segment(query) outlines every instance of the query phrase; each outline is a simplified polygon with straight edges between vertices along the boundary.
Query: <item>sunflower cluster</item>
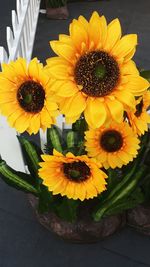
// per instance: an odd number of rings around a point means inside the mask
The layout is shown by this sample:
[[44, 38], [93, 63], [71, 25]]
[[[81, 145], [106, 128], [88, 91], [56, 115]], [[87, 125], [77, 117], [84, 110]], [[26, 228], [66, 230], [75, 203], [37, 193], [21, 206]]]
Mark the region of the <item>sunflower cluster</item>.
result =
[[137, 43], [137, 34], [129, 34], [122, 37], [121, 28], [119, 20], [115, 19], [108, 24], [105, 17], [94, 12], [88, 22], [82, 15], [72, 21], [69, 28], [69, 35], [59, 34], [59, 40], [49, 42], [51, 47], [57, 56], [47, 59], [47, 63], [45, 67], [34, 58], [28, 65], [25, 60], [20, 58], [14, 62], [7, 64], [3, 64], [3, 70], [0, 76], [0, 110], [2, 114], [8, 118], [9, 124], [21, 133], [25, 131], [36, 134], [41, 127], [44, 131], [55, 123], [56, 116], [60, 113], [65, 116], [66, 123], [76, 123], [81, 117], [85, 119], [89, 129], [85, 132], [84, 141], [85, 152], [81, 155], [75, 155], [70, 152], [66, 153], [61, 153], [55, 150], [53, 155], [42, 155], [43, 160], [40, 164], [39, 176], [43, 179], [43, 182], [54, 195], [60, 194], [69, 198], [84, 200], [95, 197], [106, 189], [106, 181], [107, 175], [99, 168], [102, 167], [106, 169], [125, 166], [137, 156], [140, 145], [139, 136], [143, 135], [148, 129], [148, 123], [150, 123], [150, 116], [147, 112], [150, 104], [149, 82], [141, 76], [132, 58], [135, 54]]

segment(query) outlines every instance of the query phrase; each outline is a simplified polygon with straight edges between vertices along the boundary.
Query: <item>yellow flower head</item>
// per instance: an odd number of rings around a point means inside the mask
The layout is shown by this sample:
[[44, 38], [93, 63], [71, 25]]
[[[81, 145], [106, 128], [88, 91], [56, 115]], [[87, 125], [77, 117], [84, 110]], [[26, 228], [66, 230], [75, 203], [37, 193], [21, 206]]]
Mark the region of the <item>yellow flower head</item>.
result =
[[124, 122], [120, 124], [113, 123], [108, 127], [103, 127], [103, 126], [97, 129], [92, 129], [86, 132], [85, 138], [86, 140], [85, 144], [88, 155], [89, 156], [94, 158], [102, 164], [106, 169], [110, 167], [113, 168], [119, 167], [120, 168], [124, 165], [126, 165], [136, 157], [138, 152], [137, 151], [139, 148], [139, 140], [134, 133], [127, 123]]
[[57, 108], [58, 110], [57, 104], [51, 101], [50, 78], [45, 72], [42, 65], [36, 58], [31, 61], [27, 67], [25, 59], [20, 58], [14, 62], [10, 62], [9, 64], [3, 64], [3, 70], [0, 76], [0, 110], [2, 115], [6, 116], [11, 127], [15, 127], [17, 131], [21, 133], [27, 130], [31, 135], [32, 133], [36, 134], [41, 127], [44, 130], [51, 125], [55, 123], [54, 117], [58, 114]]
[[134, 96], [140, 96], [149, 86], [149, 82], [140, 76], [135, 64], [131, 59], [135, 53], [137, 42], [137, 34], [131, 34], [121, 37], [121, 28], [119, 20], [117, 18], [107, 25], [106, 20], [104, 16], [99, 16], [97, 12], [94, 12], [88, 22], [82, 15], [76, 20], [75, 18], [70, 25], [69, 31], [70, 35], [61, 34], [58, 41], [51, 41], [50, 44], [53, 50], [59, 56], [48, 59], [46, 69], [48, 73], [50, 73], [55, 80], [52, 87], [58, 96], [62, 97], [62, 99], [59, 106], [62, 113], [65, 114], [67, 122], [75, 122], [83, 111], [86, 120], [90, 127], [95, 128], [99, 127], [109, 120], [114, 120], [119, 123], [123, 121], [123, 115], [124, 111], [127, 107], [131, 108], [135, 108], [135, 100]]
[[65, 196], [70, 199], [74, 199], [75, 200], [80, 199], [81, 201], [95, 197], [106, 189], [106, 183], [105, 179], [107, 176], [103, 171], [99, 169], [100, 165], [93, 159], [88, 158], [86, 155], [79, 156], [75, 156], [69, 152], [65, 156], [55, 150], [54, 151], [53, 155], [41, 155], [44, 162], [40, 163], [41, 168], [39, 170], [39, 175], [43, 180], [43, 184], [47, 186], [48, 188], [54, 195], [61, 194], [61, 196]]
[[144, 134], [145, 131], [148, 131], [148, 125], [150, 122], [150, 114], [148, 114], [148, 108], [150, 108], [150, 91], [146, 91], [143, 96], [144, 97], [140, 97], [136, 102], [136, 109], [135, 111], [131, 111], [127, 112], [128, 119], [133, 130], [136, 133], [140, 136]]

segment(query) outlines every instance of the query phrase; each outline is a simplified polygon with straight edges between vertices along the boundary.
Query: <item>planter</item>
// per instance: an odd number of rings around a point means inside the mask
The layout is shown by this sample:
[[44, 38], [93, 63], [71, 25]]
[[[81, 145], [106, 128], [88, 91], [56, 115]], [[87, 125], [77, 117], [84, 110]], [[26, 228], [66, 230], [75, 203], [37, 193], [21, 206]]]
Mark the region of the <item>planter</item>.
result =
[[54, 8], [46, 7], [46, 15], [48, 19], [67, 19], [69, 15], [68, 9], [67, 6], [63, 6], [63, 7]]
[[37, 210], [38, 199], [31, 195], [29, 195], [29, 201], [36, 214], [38, 221], [46, 228], [50, 231], [54, 233], [61, 238], [67, 241], [69, 241], [73, 243], [91, 243], [96, 242], [102, 239], [111, 235], [124, 226], [126, 222], [126, 218], [125, 214], [123, 214], [112, 216], [107, 217], [103, 219], [99, 222], [95, 222], [90, 219], [88, 210], [86, 207], [80, 210], [80, 214], [78, 219], [77, 222], [73, 223], [68, 222], [61, 219], [55, 214], [51, 212], [43, 214], [39, 214]]
[[143, 205], [138, 205], [137, 207], [133, 209], [128, 211], [127, 214], [127, 221], [128, 225], [135, 229], [136, 230], [140, 232], [149, 236], [150, 236], [150, 205], [142, 204]]

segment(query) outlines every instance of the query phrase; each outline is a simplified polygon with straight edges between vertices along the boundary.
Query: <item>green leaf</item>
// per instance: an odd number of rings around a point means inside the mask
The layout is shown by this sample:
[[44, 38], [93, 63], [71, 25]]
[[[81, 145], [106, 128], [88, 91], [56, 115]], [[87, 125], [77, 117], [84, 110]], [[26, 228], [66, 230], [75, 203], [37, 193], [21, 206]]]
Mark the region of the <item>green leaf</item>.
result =
[[57, 151], [62, 153], [61, 137], [60, 134], [59, 128], [55, 126], [51, 126], [53, 127], [47, 129], [47, 147], [50, 147], [51, 150], [51, 148], [54, 149], [54, 147]]
[[81, 118], [74, 123], [73, 122], [72, 129], [72, 130], [78, 133], [78, 139], [81, 141], [85, 140], [84, 139], [85, 131], [89, 130], [88, 129], [88, 124], [86, 122], [84, 117], [81, 117]]
[[123, 175], [121, 169], [117, 168], [113, 169], [109, 168], [107, 171], [108, 178], [107, 181], [107, 194], [111, 193], [109, 192], [111, 191], [122, 181], [123, 177]]
[[39, 213], [44, 213], [49, 211], [50, 209], [50, 204], [54, 203], [53, 202], [53, 197], [51, 192], [47, 190], [49, 189], [46, 186], [42, 185], [41, 184], [39, 198], [39, 202], [38, 209]]
[[74, 147], [76, 143], [76, 133], [73, 131], [69, 131], [67, 134], [66, 141], [67, 139], [67, 145], [68, 149]]
[[[26, 179], [27, 177], [28, 176], [24, 173], [18, 172], [13, 169], [7, 165], [5, 161], [1, 161], [0, 164], [0, 177], [9, 185], [19, 190], [20, 190], [31, 193], [37, 195], [39, 194], [39, 191], [32, 185], [24, 179], [26, 175]], [[30, 179], [30, 177], [27, 178]]]
[[39, 147], [31, 141], [30, 141], [24, 137], [20, 136], [17, 136], [21, 146], [22, 147], [23, 155], [26, 161], [29, 171], [31, 175], [35, 180], [35, 184], [37, 184], [41, 182], [41, 180], [38, 175], [39, 163], [40, 162], [42, 161], [41, 156], [43, 153]]
[[34, 186], [36, 185], [35, 182], [35, 177], [33, 177], [29, 174], [18, 171], [15, 171], [18, 176], [19, 176], [25, 181], [30, 184]]
[[111, 191], [106, 200], [103, 204], [98, 205], [94, 213], [93, 212], [93, 217], [95, 221], [99, 221], [105, 214], [108, 209], [109, 209], [119, 201], [124, 198], [127, 197], [134, 191], [142, 176], [144, 176], [147, 171], [147, 168], [144, 166], [140, 166], [140, 168], [138, 171], [139, 166], [137, 165], [135, 165], [131, 172], [123, 178], [122, 182], [119, 183], [114, 190]]
[[58, 216], [67, 221], [74, 222], [76, 220], [77, 216], [77, 208], [79, 204], [80, 203], [76, 200], [69, 199], [67, 198], [63, 198], [61, 204], [59, 205], [57, 205], [56, 209]]
[[139, 204], [143, 203], [145, 201], [145, 197], [140, 188], [136, 188], [138, 189], [136, 190], [129, 196], [122, 199], [113, 205], [105, 212], [105, 216], [117, 214], [123, 212], [125, 210], [132, 209], [138, 205]]
[[[145, 164], [145, 154], [149, 153], [149, 148], [150, 150], [149, 143], [149, 136], [146, 134], [142, 139], [142, 146], [139, 153], [138, 157], [128, 166], [124, 168], [122, 168], [123, 172], [123, 177], [121, 181], [112, 189], [107, 193], [107, 191], [102, 194], [103, 195], [104, 193], [104, 198], [98, 198], [101, 199], [101, 200], [99, 204], [95, 209], [94, 214], [93, 212], [93, 217], [95, 221], [99, 221], [106, 213], [108, 209], [109, 209], [115, 204], [122, 199], [126, 197], [130, 194], [134, 192], [135, 188], [143, 181], [143, 178], [149, 170], [149, 166]], [[145, 150], [146, 146], [147, 148], [145, 152]]]

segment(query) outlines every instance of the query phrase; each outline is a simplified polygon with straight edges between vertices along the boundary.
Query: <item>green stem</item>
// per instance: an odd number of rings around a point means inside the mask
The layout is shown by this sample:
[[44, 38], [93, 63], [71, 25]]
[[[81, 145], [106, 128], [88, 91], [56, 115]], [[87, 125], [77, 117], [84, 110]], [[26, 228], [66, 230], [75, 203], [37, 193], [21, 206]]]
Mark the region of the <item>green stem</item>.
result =
[[[138, 172], [135, 175], [134, 180], [133, 178], [130, 182], [129, 179], [130, 176], [131, 178], [131, 172], [130, 175], [127, 175], [128, 177], [127, 181], [125, 176], [124, 180], [124, 184], [123, 182], [121, 187], [117, 190], [113, 190], [112, 193], [110, 193], [109, 197], [108, 197], [106, 202], [99, 208], [96, 211], [93, 215], [95, 221], [99, 221], [104, 215], [106, 211], [112, 207], [116, 202], [121, 200], [123, 198], [128, 196], [134, 190], [138, 183], [141, 178], [142, 174], [143, 176], [147, 169], [145, 166], [142, 166]], [[133, 171], [132, 169], [132, 173], [133, 175]]]

